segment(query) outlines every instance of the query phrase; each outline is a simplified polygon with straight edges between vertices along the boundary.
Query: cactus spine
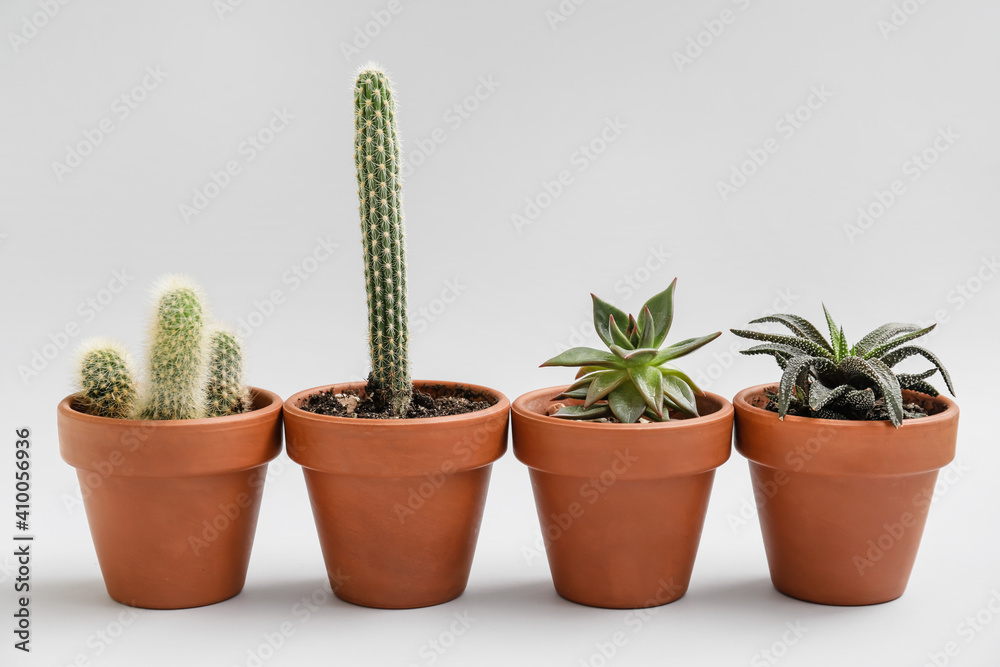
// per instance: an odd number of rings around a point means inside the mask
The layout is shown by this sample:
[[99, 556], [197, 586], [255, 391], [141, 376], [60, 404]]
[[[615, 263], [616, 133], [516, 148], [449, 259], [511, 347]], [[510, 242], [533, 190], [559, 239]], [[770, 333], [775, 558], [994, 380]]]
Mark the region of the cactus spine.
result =
[[200, 289], [193, 282], [174, 276], [168, 276], [154, 287], [155, 307], [151, 323], [148, 362], [149, 392], [142, 415], [146, 419], [164, 420], [197, 418], [205, 415], [205, 371], [207, 357], [205, 327], [205, 307]]
[[208, 334], [209, 357], [208, 378], [206, 390], [206, 416], [210, 417], [230, 415], [249, 411], [251, 407], [249, 392], [243, 381], [243, 356], [240, 341], [232, 331], [221, 325], [213, 325]]
[[359, 70], [355, 90], [355, 153], [369, 321], [369, 344], [372, 368], [368, 388], [376, 402], [387, 401], [396, 417], [405, 417], [412, 395], [408, 358], [408, 335], [405, 252], [400, 173], [400, 150], [396, 118], [396, 107], [388, 76], [376, 65], [368, 65]]
[[136, 376], [130, 356], [124, 346], [110, 339], [96, 338], [85, 341], [81, 346], [76, 366], [78, 371], [77, 381], [80, 401], [90, 414], [105, 417], [123, 419], [132, 418], [136, 405], [137, 393]]

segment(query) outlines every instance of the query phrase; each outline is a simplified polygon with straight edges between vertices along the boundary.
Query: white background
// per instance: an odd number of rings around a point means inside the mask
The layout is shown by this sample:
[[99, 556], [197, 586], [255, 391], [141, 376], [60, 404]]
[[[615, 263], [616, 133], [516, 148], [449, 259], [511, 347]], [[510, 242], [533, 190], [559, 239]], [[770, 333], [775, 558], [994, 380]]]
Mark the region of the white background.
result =
[[[11, 559], [4, 555], [0, 663], [24, 665], [244, 665], [269, 634], [291, 620], [295, 631], [265, 664], [486, 665], [602, 665], [596, 645], [624, 629], [628, 641], [607, 664], [770, 664], [760, 656], [796, 621], [809, 629], [782, 657], [780, 665], [921, 665], [955, 641], [954, 666], [995, 665], [1000, 654], [1000, 618], [969, 634], [965, 619], [984, 609], [1000, 586], [996, 480], [1000, 467], [996, 433], [997, 228], [1000, 133], [997, 121], [1000, 5], [974, 1], [858, 0], [824, 3], [746, 1], [586, 2], [560, 17], [557, 0], [480, 3], [399, 0], [392, 15], [385, 2], [245, 1], [229, 13], [210, 0], [153, 3], [100, 0], [69, 2], [46, 20], [39, 1], [5, 0], [0, 5], [0, 265], [3, 300], [2, 431], [11, 453], [14, 427], [29, 425], [34, 432], [34, 652], [27, 657], [11, 649]], [[385, 612], [327, 600], [303, 623], [292, 605], [327, 585], [301, 472], [283, 456], [271, 468], [246, 589], [232, 601], [197, 610], [141, 613], [132, 620], [104, 591], [73, 471], [58, 456], [54, 406], [69, 391], [71, 348], [89, 335], [115, 335], [140, 352], [149, 284], [162, 273], [185, 272], [206, 286], [219, 319], [258, 323], [248, 340], [250, 382], [282, 394], [366, 375], [365, 314], [352, 156], [352, 74], [367, 59], [378, 59], [394, 76], [409, 175], [406, 185], [413, 377], [477, 382], [509, 395], [568, 381], [571, 371], [536, 367], [564, 346], [598, 340], [587, 328], [591, 291], [631, 311], [679, 275], [674, 340], [739, 326], [775, 306], [820, 321], [823, 300], [853, 340], [885, 321], [943, 322], [928, 341], [954, 375], [962, 411], [958, 460], [938, 492], [907, 594], [894, 603], [868, 608], [823, 607], [785, 598], [770, 587], [757, 519], [737, 520], [752, 497], [745, 461], [737, 455], [719, 471], [689, 594], [636, 628], [627, 612], [585, 608], [557, 598], [536, 543], [540, 535], [526, 470], [509, 454], [496, 465], [468, 593], [452, 603], [429, 609]], [[732, 356], [744, 344], [728, 333], [687, 360], [686, 368], [723, 396], [778, 376], [771, 361]], [[232, 159], [242, 173], [188, 221], [180, 210]], [[275, 108], [295, 116], [252, 161], [240, 144], [267, 125]], [[718, 186], [770, 139], [778, 150], [724, 198]], [[105, 118], [114, 127], [69, 174], [57, 167]], [[899, 194], [858, 236], [848, 229], [898, 179]], [[441, 656], [429, 649], [466, 612], [476, 620]], [[568, 183], [554, 199], [541, 195], [563, 169]], [[284, 299], [267, 318], [256, 314], [276, 289]], [[121, 293], [105, 292], [116, 270], [129, 277]], [[915, 171], [913, 157], [926, 151], [933, 164]], [[58, 349], [67, 325], [78, 325], [66, 349]], [[104, 298], [100, 313], [81, 305]], [[534, 218], [518, 230], [513, 214]], [[119, 634], [109, 645], [97, 633]]]

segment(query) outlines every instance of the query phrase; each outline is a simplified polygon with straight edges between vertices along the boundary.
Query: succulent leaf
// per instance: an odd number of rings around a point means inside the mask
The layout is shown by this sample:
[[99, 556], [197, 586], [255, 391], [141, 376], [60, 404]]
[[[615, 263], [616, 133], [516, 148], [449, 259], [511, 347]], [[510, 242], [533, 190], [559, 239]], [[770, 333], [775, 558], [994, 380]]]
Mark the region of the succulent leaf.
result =
[[601, 372], [596, 374], [593, 380], [589, 385], [589, 389], [585, 397], [585, 401], [584, 406], [589, 408], [597, 401], [603, 399], [629, 377], [626, 371], [615, 370]]
[[565, 351], [543, 363], [540, 367], [557, 366], [588, 366], [613, 367], [619, 363], [619, 357], [613, 354], [592, 348], [584, 347], [576, 347]]
[[650, 366], [629, 367], [628, 375], [650, 409], [654, 411], [658, 416], [662, 416], [664, 388], [664, 378], [657, 368]]
[[643, 417], [651, 421], [668, 420], [670, 409], [697, 417], [695, 392], [700, 392], [688, 375], [666, 362], [686, 355], [718, 337], [721, 332], [687, 340], [661, 349], [673, 320], [673, 300], [676, 283], [675, 279], [668, 288], [648, 300], [644, 305], [638, 319], [592, 295], [595, 327], [610, 351], [581, 347], [570, 349], [545, 362], [542, 366], [580, 366], [575, 382], [560, 396], [583, 400], [585, 404], [560, 412], [557, 416], [573, 419], [599, 419], [610, 415], [619, 422], [633, 423]]
[[925, 335], [935, 328], [937, 324], [933, 324], [925, 328], [910, 332], [888, 341], [869, 351], [859, 355], [867, 358], [880, 358], [892, 350], [910, 341]]
[[917, 346], [906, 346], [897, 348], [881, 358], [885, 365], [891, 368], [907, 357], [915, 355], [919, 355], [930, 361], [941, 374], [950, 392], [954, 397], [955, 393], [950, 376], [947, 371], [935, 355], [924, 348]]
[[673, 297], [677, 281], [676, 277], [667, 289], [652, 297], [644, 304], [643, 310], [648, 309], [650, 312], [655, 334], [649, 347], [659, 348], [665, 340], [672, 325], [673, 313]]
[[907, 333], [919, 330], [921, 328], [916, 325], [895, 322], [885, 324], [877, 328], [866, 335], [854, 345], [852, 353], [857, 356], [868, 356], [868, 352], [878, 346], [890, 340], [894, 337], [902, 333]]
[[600, 404], [589, 408], [578, 405], [567, 406], [563, 407], [552, 416], [569, 419], [590, 420], [611, 417], [611, 412], [606, 404]]
[[750, 324], [754, 324], [770, 322], [776, 322], [784, 325], [799, 337], [805, 338], [819, 345], [832, 353], [833, 349], [831, 345], [813, 325], [803, 318], [794, 315], [786, 314], [776, 314], [765, 316], [751, 321]]
[[738, 336], [749, 339], [785, 345], [814, 356], [822, 357], [833, 359], [834, 354], [809, 339], [788, 335], [764, 333], [748, 330], [742, 330], [732, 329], [731, 332]]
[[646, 408], [647, 404], [641, 393], [634, 383], [628, 382], [622, 384], [608, 395], [608, 404], [617, 419], [623, 423], [634, 423], [641, 417]]
[[619, 328], [629, 326], [628, 317], [624, 312], [612, 305], [604, 301], [595, 295], [591, 294], [593, 305], [593, 313], [594, 325], [599, 337], [606, 345], [610, 345], [616, 341], [612, 338], [611, 330], [609, 325], [612, 318]]

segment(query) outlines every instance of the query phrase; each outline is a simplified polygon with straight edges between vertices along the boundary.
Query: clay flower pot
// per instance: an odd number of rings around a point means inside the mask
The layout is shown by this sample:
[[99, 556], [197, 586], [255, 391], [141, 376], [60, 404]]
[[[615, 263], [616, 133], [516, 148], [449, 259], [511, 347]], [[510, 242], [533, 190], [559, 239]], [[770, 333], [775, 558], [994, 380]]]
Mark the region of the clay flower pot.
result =
[[512, 411], [513, 444], [516, 457], [528, 466], [554, 586], [559, 595], [577, 603], [606, 608], [639, 608], [663, 605], [683, 596], [687, 592], [717, 466], [730, 457], [733, 408], [727, 400], [711, 393], [696, 399], [701, 417], [647, 424], [615, 424], [565, 420], [545, 415], [553, 400], [566, 387], [556, 387], [529, 392], [515, 400]]
[[281, 452], [281, 398], [270, 391], [253, 388], [254, 410], [244, 414], [203, 419], [155, 421], [114, 419], [90, 415], [76, 409], [73, 394], [58, 404], [58, 426], [61, 456], [77, 471], [94, 544], [109, 595], [117, 601], [131, 606], [158, 609], [188, 608], [211, 604], [236, 596], [244, 586], [268, 462]]
[[743, 390], [735, 397], [737, 450], [748, 459], [772, 582], [779, 591], [801, 600], [834, 605], [861, 605], [881, 603], [898, 598], [906, 588], [920, 542], [939, 469], [954, 459], [959, 411], [953, 400], [904, 391], [904, 400], [921, 403], [931, 416], [905, 421], [899, 429], [886, 422], [830, 420], [789, 416], [780, 422], [776, 413], [763, 409], [768, 400], [762, 393], [772, 385], [761, 385]]
[[503, 394], [481, 386], [444, 382], [415, 381], [413, 386], [433, 395], [454, 393], [457, 387], [483, 395], [493, 404], [484, 410], [454, 416], [386, 420], [327, 416], [304, 411], [298, 407], [307, 396], [326, 390], [364, 392], [364, 382], [345, 383], [310, 389], [291, 396], [284, 404], [288, 454], [303, 470], [332, 591], [342, 600], [369, 607], [401, 609], [436, 605], [458, 597], [466, 588], [480, 526], [493, 462], [506, 452], [509, 402]]

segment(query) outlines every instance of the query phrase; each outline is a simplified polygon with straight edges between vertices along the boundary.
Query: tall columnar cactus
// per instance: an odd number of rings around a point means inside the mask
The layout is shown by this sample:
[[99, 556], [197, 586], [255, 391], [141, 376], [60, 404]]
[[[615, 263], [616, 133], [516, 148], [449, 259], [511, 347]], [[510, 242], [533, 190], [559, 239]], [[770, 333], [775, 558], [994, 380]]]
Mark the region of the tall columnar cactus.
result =
[[355, 89], [356, 165], [369, 319], [369, 340], [371, 367], [368, 389], [377, 402], [386, 401], [396, 416], [405, 416], [412, 396], [408, 357], [408, 333], [405, 252], [400, 172], [400, 149], [396, 118], [396, 107], [388, 76], [376, 65], [367, 65], [359, 71]]
[[130, 356], [124, 346], [110, 339], [94, 338], [86, 341], [80, 347], [76, 366], [78, 374], [77, 379], [79, 400], [85, 409], [91, 414], [104, 417], [126, 419], [133, 416], [137, 402], [137, 391], [136, 376]]
[[176, 276], [169, 276], [160, 281], [154, 289], [155, 305], [149, 335], [148, 368], [149, 392], [142, 414], [143, 418], [161, 420], [205, 417], [205, 403], [207, 344], [205, 327], [206, 309], [200, 288], [192, 282]]
[[209, 356], [208, 377], [206, 392], [206, 416], [210, 417], [230, 415], [249, 411], [251, 406], [249, 391], [243, 381], [244, 365], [241, 344], [234, 332], [222, 325], [213, 325], [210, 329], [208, 337]]

